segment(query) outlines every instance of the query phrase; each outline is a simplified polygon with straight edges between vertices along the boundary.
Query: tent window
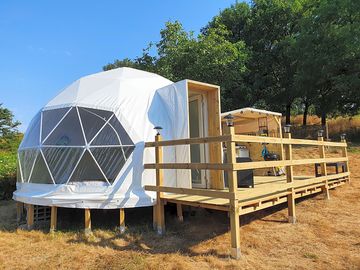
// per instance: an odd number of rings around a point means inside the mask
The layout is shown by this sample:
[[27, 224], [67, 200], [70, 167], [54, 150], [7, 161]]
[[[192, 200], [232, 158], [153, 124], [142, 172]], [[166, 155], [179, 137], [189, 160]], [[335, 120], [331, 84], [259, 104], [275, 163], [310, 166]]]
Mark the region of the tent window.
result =
[[40, 131], [41, 113], [39, 112], [31, 122], [25, 134], [25, 136], [20, 146], [20, 148], [25, 148], [38, 146], [40, 143]]
[[126, 159], [128, 159], [132, 153], [135, 147], [136, 146], [125, 146], [127, 147], [122, 147], [122, 148], [124, 152], [124, 156], [125, 154]]
[[22, 174], [20, 170], [20, 163], [18, 158], [17, 167], [17, 182], [22, 182], [23, 181], [22, 178]]
[[121, 169], [124, 165], [126, 160], [125, 161], [123, 150], [119, 147], [103, 147], [101, 148], [92, 148], [91, 151], [96, 160], [108, 179], [109, 183], [113, 183], [116, 177], [119, 173]]
[[70, 109], [68, 108], [60, 108], [62, 109], [57, 109], [45, 111], [42, 112], [42, 136], [41, 140], [43, 141], [59, 122]]
[[33, 167], [34, 163], [39, 151], [36, 149], [29, 149], [25, 150], [19, 151], [19, 161], [21, 165], [20, 165], [22, 170], [23, 182], [28, 182], [29, 180], [30, 174]]
[[[113, 183], [133, 151], [135, 147], [133, 142], [113, 112], [86, 108], [82, 107], [73, 107], [42, 111], [33, 120], [20, 147], [19, 154], [19, 164], [18, 181], [22, 182], [66, 184], [70, 182], [76, 182], [99, 181], [109, 183]], [[41, 129], [42, 145], [40, 141], [40, 128]]]
[[95, 138], [93, 142], [92, 141], [92, 145], [120, 145], [120, 142], [119, 137], [116, 132], [111, 126], [107, 124]]
[[42, 151], [47, 162], [52, 175], [56, 184], [65, 184], [68, 180], [78, 161], [83, 151], [83, 148], [48, 148], [44, 147]]
[[85, 135], [87, 142], [90, 142], [111, 116], [113, 114], [110, 112], [100, 110], [96, 110], [84, 108], [79, 108], [79, 112]]
[[106, 180], [92, 157], [88, 151], [89, 150], [86, 150], [74, 173], [71, 178], [70, 182], [80, 182], [97, 181], [106, 182]]
[[43, 157], [39, 151], [34, 166], [33, 171], [31, 175], [30, 182], [33, 183], [49, 184], [53, 184], [52, 179], [44, 161]]
[[45, 141], [43, 145], [73, 146], [80, 146], [85, 145], [84, 137], [83, 136], [82, 131], [77, 113], [76, 108], [72, 108], [70, 112], [67, 115], [50, 135]]
[[109, 122], [109, 123], [116, 131], [120, 138], [122, 146], [123, 145], [134, 145], [133, 141], [131, 139], [128, 134], [123, 127], [119, 121], [116, 117], [113, 117]]

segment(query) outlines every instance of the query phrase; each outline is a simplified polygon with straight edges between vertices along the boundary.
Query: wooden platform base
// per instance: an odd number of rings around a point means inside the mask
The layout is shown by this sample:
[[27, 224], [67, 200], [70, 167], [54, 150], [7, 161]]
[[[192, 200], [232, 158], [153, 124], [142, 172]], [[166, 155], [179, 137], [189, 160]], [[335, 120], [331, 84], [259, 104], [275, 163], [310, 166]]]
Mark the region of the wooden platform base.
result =
[[[287, 197], [290, 193], [287, 185], [285, 176], [255, 176], [255, 188], [238, 188], [239, 199], [238, 202], [240, 215], [246, 214], [263, 209], [287, 202]], [[207, 196], [192, 195], [168, 193], [164, 193], [162, 199], [166, 202], [179, 204], [224, 211], [229, 211], [229, 200], [222, 198], [215, 198]], [[295, 184], [294, 185], [295, 199], [311, 195], [322, 191], [325, 184], [323, 183], [308, 184], [307, 179], [312, 178], [312, 176], [295, 176], [294, 179]], [[333, 189], [346, 183], [347, 178], [345, 177], [337, 179], [328, 182], [329, 189]]]

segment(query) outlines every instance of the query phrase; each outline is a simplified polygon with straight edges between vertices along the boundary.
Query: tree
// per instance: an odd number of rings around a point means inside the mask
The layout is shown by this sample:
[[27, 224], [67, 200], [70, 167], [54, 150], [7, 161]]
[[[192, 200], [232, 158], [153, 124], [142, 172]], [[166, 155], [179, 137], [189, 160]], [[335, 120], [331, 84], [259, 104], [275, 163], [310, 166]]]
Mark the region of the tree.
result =
[[123, 65], [157, 73], [173, 81], [178, 81], [184, 79], [192, 79], [206, 82], [221, 85], [222, 91], [223, 109], [230, 109], [237, 108], [242, 105], [247, 105], [246, 98], [239, 103], [239, 97], [247, 97], [247, 88], [243, 86], [243, 77], [246, 71], [247, 52], [244, 42], [240, 41], [233, 43], [228, 40], [229, 31], [223, 25], [219, 24], [210, 29], [206, 35], [200, 33], [196, 38], [192, 32], [186, 32], [180, 22], [166, 22], [165, 28], [160, 31], [161, 38], [155, 45], [157, 52], [157, 56], [150, 56], [148, 53], [150, 47], [144, 52], [142, 57], [138, 57], [133, 60], [126, 59], [122, 60], [117, 60], [112, 64], [105, 65], [104, 70], [115, 68]]
[[249, 51], [249, 60], [247, 64], [248, 72], [245, 81], [249, 89], [251, 89], [252, 103], [255, 104], [260, 100], [261, 104], [265, 105], [270, 109], [285, 112], [286, 116], [286, 123], [290, 122], [291, 105], [298, 96], [297, 90], [294, 86], [294, 78], [297, 64], [294, 47], [299, 30], [298, 24], [303, 12], [303, 1], [297, 0], [290, 1], [284, 0], [276, 0], [272, 1], [264, 0], [255, 0], [249, 5], [245, 3], [237, 3], [226, 9], [213, 19], [202, 31], [206, 33], [218, 22], [223, 23], [231, 33], [229, 40], [233, 42], [244, 40]]
[[298, 38], [297, 47], [301, 56], [301, 61], [299, 61], [296, 79], [299, 88], [307, 89], [303, 92], [305, 99], [310, 103], [314, 104], [317, 113], [321, 118], [322, 125], [326, 126], [326, 117], [330, 114], [334, 115], [338, 113], [347, 114], [353, 114], [357, 112], [359, 108], [360, 70], [360, 45], [359, 41], [360, 31], [360, 3], [357, 1], [345, 0], [324, 0], [316, 2], [309, 16], [304, 17], [301, 24], [301, 33]]
[[14, 120], [14, 116], [10, 110], [4, 107], [2, 103], [0, 103], [0, 138], [6, 138], [11, 136], [15, 134], [17, 134], [17, 128], [20, 124], [20, 122]]

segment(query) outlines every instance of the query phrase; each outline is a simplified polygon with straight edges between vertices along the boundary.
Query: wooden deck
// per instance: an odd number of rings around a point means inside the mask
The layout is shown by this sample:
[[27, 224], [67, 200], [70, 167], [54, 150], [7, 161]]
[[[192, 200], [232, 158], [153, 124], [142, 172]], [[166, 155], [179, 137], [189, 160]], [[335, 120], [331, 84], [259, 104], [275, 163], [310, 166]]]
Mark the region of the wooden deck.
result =
[[[145, 190], [156, 192], [156, 204], [154, 208], [154, 226], [159, 234], [163, 234], [165, 230], [164, 204], [168, 202], [177, 204], [178, 219], [182, 221], [182, 205], [188, 205], [198, 207], [220, 210], [229, 212], [231, 236], [231, 256], [237, 259], [241, 256], [240, 245], [240, 229], [239, 216], [287, 202], [288, 214], [288, 220], [291, 224], [296, 222], [296, 199], [318, 193], [323, 193], [326, 200], [330, 198], [330, 190], [350, 181], [350, 173], [348, 165], [347, 145], [344, 139], [340, 142], [325, 142], [321, 136], [316, 140], [306, 140], [292, 139], [290, 133], [286, 133], [284, 137], [279, 138], [241, 135], [236, 135], [233, 126], [229, 126], [226, 135], [201, 138], [182, 139], [169, 141], [161, 141], [161, 135], [157, 135], [154, 142], [146, 142], [144, 147], [155, 147], [155, 163], [143, 165], [145, 169], [156, 169], [156, 186], [144, 186]], [[215, 144], [226, 144], [226, 163], [221, 162], [201, 163], [163, 163], [162, 148], [167, 146], [201, 144]], [[181, 188], [164, 186], [163, 169], [184, 170], [201, 170], [218, 171], [219, 173], [211, 175], [210, 180], [217, 189]], [[253, 161], [238, 163], [236, 159], [236, 143], [242, 143], [247, 142], [262, 144], [276, 144], [281, 146], [281, 160], [271, 161]], [[252, 170], [279, 167], [285, 168], [286, 176], [254, 176], [254, 188], [237, 188], [237, 171]], [[292, 145], [316, 146], [319, 150], [319, 158], [293, 159]], [[296, 176], [292, 167], [319, 164], [321, 174], [306, 176]], [[331, 163], [342, 163], [344, 168], [342, 173], [329, 174], [326, 167]], [[336, 147], [341, 149], [340, 157], [325, 157], [325, 147]], [[224, 183], [221, 171], [227, 171], [229, 188], [224, 188]], [[214, 178], [217, 174], [218, 178]]]
[[[286, 176], [255, 176], [254, 181], [255, 185], [254, 188], [238, 188], [238, 203], [240, 210], [240, 215], [241, 215], [263, 209], [287, 202], [287, 197], [290, 193], [287, 181]], [[218, 198], [210, 196], [169, 193], [164, 193], [162, 199], [166, 202], [205, 208], [224, 211], [229, 211], [230, 208], [229, 199], [223, 198]], [[313, 176], [294, 176], [295, 195], [295, 199], [322, 192], [324, 184], [322, 183], [308, 184], [308, 180], [313, 178]], [[346, 183], [347, 179], [346, 174], [342, 174], [336, 179], [329, 181], [329, 189], [333, 189]], [[228, 193], [227, 189], [223, 190], [224, 194]]]

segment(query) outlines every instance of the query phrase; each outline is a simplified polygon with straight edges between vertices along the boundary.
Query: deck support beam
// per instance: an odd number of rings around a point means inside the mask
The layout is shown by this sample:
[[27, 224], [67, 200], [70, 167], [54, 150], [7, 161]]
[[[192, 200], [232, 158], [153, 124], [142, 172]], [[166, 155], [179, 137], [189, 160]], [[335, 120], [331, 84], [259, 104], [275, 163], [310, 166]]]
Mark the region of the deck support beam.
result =
[[51, 210], [50, 225], [50, 233], [55, 232], [57, 225], [57, 207], [55, 206], [51, 206]]
[[[156, 227], [156, 230], [159, 235], [163, 235], [165, 232], [165, 219], [164, 206], [164, 202], [162, 199], [163, 192], [157, 191], [156, 200], [156, 206], [154, 206], [154, 214], [155, 218], [154, 227]], [[162, 147], [160, 146], [156, 146], [155, 149], [155, 160], [156, 164], [164, 163], [163, 162], [163, 154]], [[161, 187], [159, 186], [163, 186], [163, 170], [161, 169], [156, 169], [156, 186]], [[158, 133], [155, 137], [155, 142], [158, 142], [162, 140], [162, 136]]]
[[184, 218], [183, 220], [183, 216], [182, 205], [179, 203], [176, 204], [177, 210], [177, 215], [178, 221], [183, 222]]
[[85, 212], [85, 226], [84, 230], [86, 236], [87, 235], [91, 234], [91, 210], [87, 208], [86, 208], [84, 212]]
[[[292, 189], [289, 189], [290, 193], [287, 197], [288, 207], [288, 222], [291, 223], [296, 223], [295, 201], [295, 195], [294, 188], [290, 188]], [[286, 177], [287, 183], [294, 183], [294, 181], [293, 166], [286, 166]], [[286, 145], [285, 152], [285, 156], [286, 160], [288, 160], [292, 161], [292, 145], [290, 144]], [[284, 137], [288, 139], [291, 139], [291, 133], [287, 133], [283, 134], [285, 135]]]
[[125, 225], [125, 212], [124, 208], [120, 208], [119, 211], [119, 227], [120, 233], [124, 233], [126, 228]]
[[34, 205], [30, 204], [27, 204], [27, 229], [30, 230], [33, 228], [34, 224]]
[[[328, 180], [325, 180], [324, 187], [322, 188], [326, 199], [330, 199], [329, 189]], [[320, 164], [322, 176], [327, 176], [327, 170], [326, 161]], [[320, 158], [324, 159], [326, 158], [325, 151], [325, 147], [324, 145], [320, 145], [319, 148], [319, 152]], [[318, 140], [321, 142], [323, 142], [324, 141], [323, 136], [318, 136]]]
[[[238, 185], [237, 176], [237, 171], [232, 170], [228, 172], [228, 178], [229, 192], [233, 194], [232, 198], [229, 199], [230, 207], [229, 211], [230, 219], [231, 243], [231, 257], [238, 260], [241, 256], [240, 241], [240, 224], [239, 205], [237, 195], [237, 189]], [[227, 153], [227, 162], [231, 164], [236, 164], [236, 146], [235, 142], [229, 141], [226, 143]], [[234, 126], [228, 126], [228, 134], [235, 135], [235, 131]]]
[[16, 209], [17, 219], [17, 223], [19, 224], [22, 218], [24, 205], [22, 202], [16, 202]]

